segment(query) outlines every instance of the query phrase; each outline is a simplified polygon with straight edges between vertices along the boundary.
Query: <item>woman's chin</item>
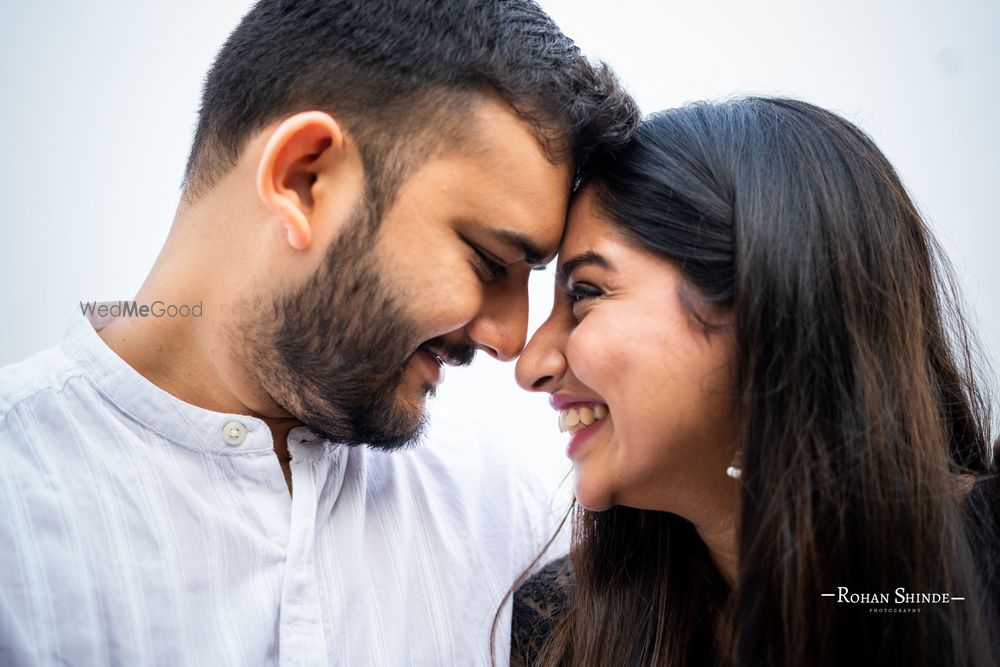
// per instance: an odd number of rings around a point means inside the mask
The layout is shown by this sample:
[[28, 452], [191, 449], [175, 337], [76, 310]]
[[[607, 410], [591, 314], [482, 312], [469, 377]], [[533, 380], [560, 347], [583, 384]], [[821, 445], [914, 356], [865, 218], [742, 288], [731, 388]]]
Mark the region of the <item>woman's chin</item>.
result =
[[587, 510], [595, 512], [600, 512], [611, 508], [614, 504], [610, 493], [605, 490], [600, 490], [590, 489], [583, 485], [578, 481], [575, 492], [576, 501], [578, 505]]

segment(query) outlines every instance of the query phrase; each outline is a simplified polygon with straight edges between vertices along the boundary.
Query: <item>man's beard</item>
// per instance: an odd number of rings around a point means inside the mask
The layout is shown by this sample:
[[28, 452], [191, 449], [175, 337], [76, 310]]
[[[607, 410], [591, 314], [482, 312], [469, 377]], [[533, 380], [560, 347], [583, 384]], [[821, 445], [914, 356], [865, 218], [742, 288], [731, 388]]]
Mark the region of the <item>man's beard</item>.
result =
[[[426, 420], [421, 400], [413, 404], [397, 396], [420, 329], [383, 282], [373, 257], [378, 222], [374, 208], [362, 201], [319, 267], [304, 284], [278, 297], [267, 307], [252, 308], [252, 321], [243, 326], [242, 345], [252, 363], [246, 369], [279, 405], [318, 434], [337, 442], [354, 445], [366, 444], [383, 450], [394, 450], [415, 442], [425, 427]], [[441, 345], [457, 357], [471, 362], [472, 348]], [[433, 384], [423, 386], [423, 394], [433, 394]]]

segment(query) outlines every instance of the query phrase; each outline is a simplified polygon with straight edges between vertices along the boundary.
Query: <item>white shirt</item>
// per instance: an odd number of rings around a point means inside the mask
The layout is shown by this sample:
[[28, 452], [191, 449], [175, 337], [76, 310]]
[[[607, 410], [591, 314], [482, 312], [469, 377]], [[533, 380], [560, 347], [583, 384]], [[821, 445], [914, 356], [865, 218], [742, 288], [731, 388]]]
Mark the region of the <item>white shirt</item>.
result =
[[[77, 314], [60, 345], [0, 371], [0, 665], [372, 665], [489, 665], [489, 629], [504, 593], [543, 546], [551, 529], [548, 490], [512, 463], [503, 449], [475, 437], [458, 442], [428, 442], [393, 454], [329, 443], [300, 427], [288, 435], [294, 495], [290, 497], [267, 425], [253, 417], [208, 411], [183, 402], [148, 382], [101, 341], [90, 321]], [[510, 602], [500, 618], [497, 647], [499, 665], [509, 658]]]

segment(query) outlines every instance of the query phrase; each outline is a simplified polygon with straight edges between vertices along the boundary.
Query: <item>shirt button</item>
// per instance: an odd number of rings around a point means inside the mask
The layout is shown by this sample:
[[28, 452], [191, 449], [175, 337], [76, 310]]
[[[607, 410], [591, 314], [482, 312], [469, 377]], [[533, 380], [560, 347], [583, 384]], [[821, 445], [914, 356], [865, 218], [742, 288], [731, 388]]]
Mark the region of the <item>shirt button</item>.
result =
[[230, 421], [224, 427], [222, 433], [223, 439], [228, 445], [237, 446], [244, 442], [246, 435], [246, 429], [244, 425], [237, 421]]

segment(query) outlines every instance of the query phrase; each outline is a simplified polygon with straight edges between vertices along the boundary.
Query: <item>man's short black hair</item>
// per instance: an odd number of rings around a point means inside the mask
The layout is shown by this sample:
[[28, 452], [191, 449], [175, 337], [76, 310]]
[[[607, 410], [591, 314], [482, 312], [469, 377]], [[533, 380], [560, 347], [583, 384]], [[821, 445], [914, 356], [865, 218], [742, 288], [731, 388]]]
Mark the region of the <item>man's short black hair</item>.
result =
[[626, 140], [638, 121], [638, 108], [605, 64], [592, 65], [532, 0], [260, 0], [245, 16], [222, 47], [206, 79], [196, 134], [185, 174], [185, 196], [192, 197], [209, 188], [234, 166], [248, 138], [272, 122], [302, 110], [325, 110], [341, 122], [361, 150], [370, 194], [377, 205], [390, 198], [407, 170], [462, 133], [477, 94], [498, 94], [519, 116], [531, 124], [544, 151], [553, 163], [572, 159], [578, 170], [592, 153], [616, 148]]

